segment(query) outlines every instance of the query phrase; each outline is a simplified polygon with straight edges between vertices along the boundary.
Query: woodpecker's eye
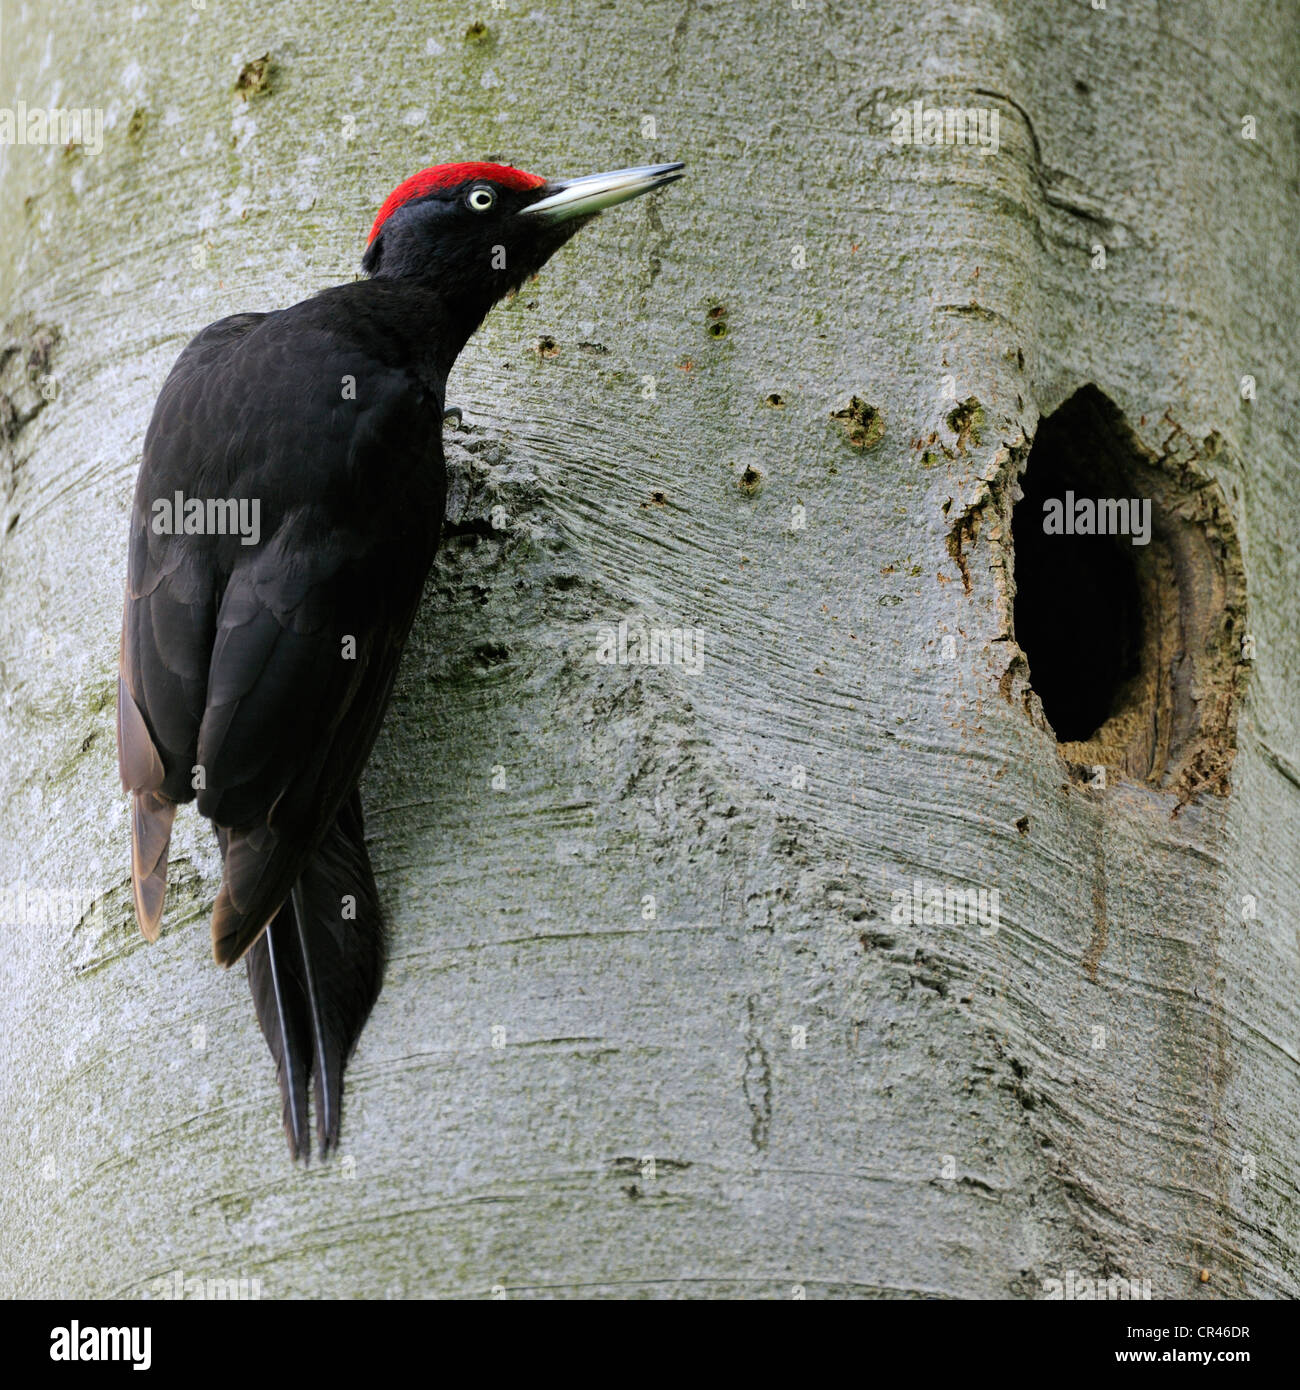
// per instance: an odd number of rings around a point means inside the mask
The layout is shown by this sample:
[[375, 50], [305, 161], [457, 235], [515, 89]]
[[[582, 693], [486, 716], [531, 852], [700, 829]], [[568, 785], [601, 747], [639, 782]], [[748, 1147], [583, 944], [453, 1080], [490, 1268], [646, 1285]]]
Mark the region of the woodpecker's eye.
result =
[[496, 194], [491, 188], [479, 187], [470, 191], [467, 198], [468, 205], [474, 210], [480, 212], [485, 212], [493, 206], [496, 200]]

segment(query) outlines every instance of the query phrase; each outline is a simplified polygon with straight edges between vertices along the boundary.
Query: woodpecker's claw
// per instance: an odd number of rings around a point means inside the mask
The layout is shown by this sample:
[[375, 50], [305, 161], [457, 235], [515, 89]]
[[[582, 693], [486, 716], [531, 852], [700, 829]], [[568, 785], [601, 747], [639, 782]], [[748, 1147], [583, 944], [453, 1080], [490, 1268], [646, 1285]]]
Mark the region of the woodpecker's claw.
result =
[[684, 165], [681, 161], [659, 165], [634, 167], [579, 177], [571, 180], [549, 182], [544, 191], [547, 196], [523, 210], [524, 215], [537, 215], [545, 221], [555, 223], [590, 215], [681, 178]]

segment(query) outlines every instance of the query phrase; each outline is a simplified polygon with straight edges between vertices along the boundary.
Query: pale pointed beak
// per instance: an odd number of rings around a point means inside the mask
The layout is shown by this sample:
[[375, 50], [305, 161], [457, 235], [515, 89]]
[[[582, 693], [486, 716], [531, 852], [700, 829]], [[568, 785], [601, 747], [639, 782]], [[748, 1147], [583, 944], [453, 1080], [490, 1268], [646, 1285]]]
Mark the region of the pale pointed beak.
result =
[[536, 215], [548, 223], [558, 223], [582, 216], [588, 216], [662, 186], [683, 177], [684, 163], [676, 162], [659, 165], [634, 167], [549, 183], [545, 189], [547, 196], [521, 211], [521, 215]]

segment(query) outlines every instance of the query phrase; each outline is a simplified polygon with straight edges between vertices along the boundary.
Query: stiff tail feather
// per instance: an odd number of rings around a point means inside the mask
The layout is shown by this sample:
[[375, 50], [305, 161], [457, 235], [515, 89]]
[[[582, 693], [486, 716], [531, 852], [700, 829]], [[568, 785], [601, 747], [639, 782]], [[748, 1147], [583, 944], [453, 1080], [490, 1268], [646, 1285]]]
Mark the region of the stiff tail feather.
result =
[[308, 1086], [313, 1088], [318, 1142], [322, 1155], [338, 1145], [343, 1072], [379, 991], [385, 956], [385, 937], [374, 876], [365, 845], [359, 793], [354, 791], [279, 911], [246, 955], [249, 983], [261, 1028], [276, 1064], [285, 1132], [293, 1157], [309, 1158]]

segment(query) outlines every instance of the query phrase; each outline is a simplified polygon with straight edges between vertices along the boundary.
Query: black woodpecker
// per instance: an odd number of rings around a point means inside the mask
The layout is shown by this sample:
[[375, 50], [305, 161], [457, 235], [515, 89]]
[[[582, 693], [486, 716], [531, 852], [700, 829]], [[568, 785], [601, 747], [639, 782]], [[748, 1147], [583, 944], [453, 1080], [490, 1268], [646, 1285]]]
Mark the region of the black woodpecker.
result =
[[498, 163], [457, 163], [428, 168], [399, 185], [379, 210], [362, 263], [367, 278], [330, 288], [287, 309], [227, 317], [205, 328], [182, 352], [159, 394], [147, 432], [131, 518], [127, 588], [122, 628], [117, 730], [120, 776], [132, 799], [132, 874], [137, 918], [146, 939], [157, 939], [164, 904], [170, 835], [177, 805], [192, 800], [215, 827], [224, 873], [211, 918], [213, 955], [224, 966], [244, 958], [258, 1017], [276, 1065], [288, 1141], [293, 1157], [309, 1157], [308, 1090], [312, 1086], [321, 1153], [338, 1145], [343, 1071], [380, 989], [385, 952], [379, 896], [365, 843], [358, 782], [377, 734], [443, 523], [447, 483], [441, 437], [446, 378], [460, 351], [495, 302], [534, 273], [596, 213], [682, 177], [677, 162], [553, 182]]

